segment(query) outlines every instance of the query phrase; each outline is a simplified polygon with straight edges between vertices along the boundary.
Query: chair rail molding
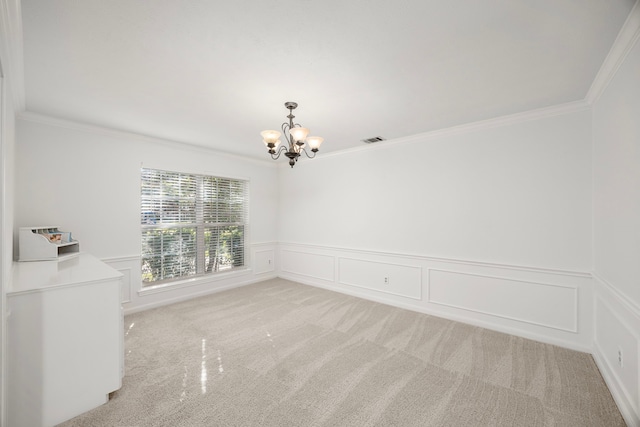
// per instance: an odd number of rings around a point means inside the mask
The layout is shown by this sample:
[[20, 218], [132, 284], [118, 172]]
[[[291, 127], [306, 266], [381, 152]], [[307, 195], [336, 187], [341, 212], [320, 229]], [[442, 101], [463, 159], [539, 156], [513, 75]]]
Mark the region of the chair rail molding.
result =
[[[445, 258], [414, 254], [407, 254], [308, 244], [283, 242], [278, 244], [279, 277], [395, 306], [438, 316], [581, 351], [591, 352], [593, 345], [593, 280], [590, 272], [575, 271], [484, 262], [473, 260]], [[555, 304], [548, 304], [551, 299]]]
[[255, 283], [277, 277], [278, 266], [277, 257], [277, 242], [258, 242], [247, 245], [246, 257], [247, 267], [227, 272], [187, 279], [183, 281], [163, 286], [152, 286], [144, 288], [142, 284], [141, 263], [141, 255], [118, 256], [102, 258], [103, 261], [123, 274], [122, 300], [125, 311], [125, 315], [194, 298], [201, 296]]

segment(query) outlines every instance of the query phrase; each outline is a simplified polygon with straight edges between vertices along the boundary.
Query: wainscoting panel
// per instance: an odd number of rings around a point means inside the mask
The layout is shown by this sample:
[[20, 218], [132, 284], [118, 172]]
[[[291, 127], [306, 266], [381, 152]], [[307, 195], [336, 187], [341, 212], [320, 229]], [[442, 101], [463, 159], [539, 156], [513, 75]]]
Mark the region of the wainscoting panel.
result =
[[284, 272], [327, 281], [334, 281], [335, 273], [335, 257], [316, 253], [288, 250], [282, 250], [281, 270]]
[[140, 258], [136, 256], [132, 256], [130, 257], [126, 257], [103, 259], [104, 262], [121, 273], [123, 274], [122, 283], [122, 289], [121, 293], [122, 299], [122, 304], [125, 305], [131, 303], [132, 299], [132, 292], [133, 282], [132, 284], [133, 271], [140, 271]]
[[577, 287], [555, 285], [476, 274], [430, 269], [428, 277], [428, 302], [518, 321], [576, 333], [578, 321]]
[[141, 259], [139, 255], [103, 259], [103, 261], [123, 274], [123, 287], [122, 292], [125, 315], [213, 293], [270, 279], [277, 277], [277, 244], [273, 242], [251, 243], [246, 253], [247, 266], [236, 270], [226, 271], [207, 276], [189, 278], [173, 283], [142, 288]]
[[613, 286], [601, 277], [594, 275], [596, 288], [595, 305], [595, 323], [594, 358], [618, 406], [628, 425], [633, 426], [640, 426], [640, 309], [624, 295], [619, 294]]
[[593, 344], [593, 282], [590, 272], [585, 272], [481, 262], [476, 260], [448, 259], [416, 255], [293, 243], [279, 243], [277, 275], [283, 278], [403, 308], [425, 313], [582, 351], [591, 351]]
[[275, 270], [275, 249], [259, 249], [254, 252], [253, 262], [254, 274], [262, 274], [276, 271]]
[[338, 281], [340, 284], [364, 288], [395, 295], [421, 300], [421, 267], [411, 266], [380, 262], [375, 262], [351, 258], [344, 258], [340, 257], [338, 260]]

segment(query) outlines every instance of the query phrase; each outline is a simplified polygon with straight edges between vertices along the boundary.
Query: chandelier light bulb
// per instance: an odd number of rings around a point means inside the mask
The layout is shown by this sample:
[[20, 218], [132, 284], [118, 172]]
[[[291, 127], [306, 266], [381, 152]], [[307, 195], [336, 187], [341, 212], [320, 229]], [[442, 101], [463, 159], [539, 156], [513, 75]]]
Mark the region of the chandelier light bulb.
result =
[[313, 151], [317, 151], [322, 143], [324, 139], [325, 138], [314, 136], [310, 136], [306, 138], [306, 141], [309, 146], [312, 150]]
[[278, 140], [281, 134], [279, 131], [273, 130], [266, 130], [261, 132], [261, 135], [266, 144], [270, 143], [274, 143], [275, 144]]
[[309, 129], [300, 127], [294, 127], [289, 130], [289, 131], [291, 135], [293, 138], [294, 142], [304, 141], [307, 136], [309, 132]]

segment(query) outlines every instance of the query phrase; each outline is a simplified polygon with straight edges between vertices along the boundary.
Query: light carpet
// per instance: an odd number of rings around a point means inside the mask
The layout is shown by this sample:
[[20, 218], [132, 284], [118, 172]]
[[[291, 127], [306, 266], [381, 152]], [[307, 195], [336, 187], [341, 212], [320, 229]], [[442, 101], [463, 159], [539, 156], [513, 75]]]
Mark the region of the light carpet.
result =
[[122, 388], [113, 394], [108, 403], [61, 425], [66, 426], [140, 426], [482, 426], [625, 426], [622, 418], [590, 354], [567, 349], [279, 279], [275, 279], [127, 316], [125, 320], [125, 355], [126, 372]]

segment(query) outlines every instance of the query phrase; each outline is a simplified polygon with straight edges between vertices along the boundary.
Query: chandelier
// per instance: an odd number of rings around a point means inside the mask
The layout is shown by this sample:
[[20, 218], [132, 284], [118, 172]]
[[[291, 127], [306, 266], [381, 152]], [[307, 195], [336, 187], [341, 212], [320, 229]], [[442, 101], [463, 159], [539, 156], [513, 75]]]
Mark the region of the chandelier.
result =
[[[299, 105], [295, 102], [287, 102], [283, 105], [290, 111], [288, 117], [289, 123], [285, 122], [281, 125], [282, 133], [287, 141], [287, 145], [282, 145], [280, 140], [281, 132], [274, 130], [267, 130], [260, 132], [264, 142], [272, 159], [277, 160], [283, 152], [286, 157], [289, 158], [289, 165], [293, 167], [303, 152], [308, 158], [314, 158], [320, 147], [324, 139], [316, 136], [307, 136], [309, 133], [309, 129], [301, 127], [301, 125], [292, 121], [295, 117], [292, 113], [294, 109]], [[305, 142], [309, 146], [313, 155], [309, 155], [305, 148]]]

